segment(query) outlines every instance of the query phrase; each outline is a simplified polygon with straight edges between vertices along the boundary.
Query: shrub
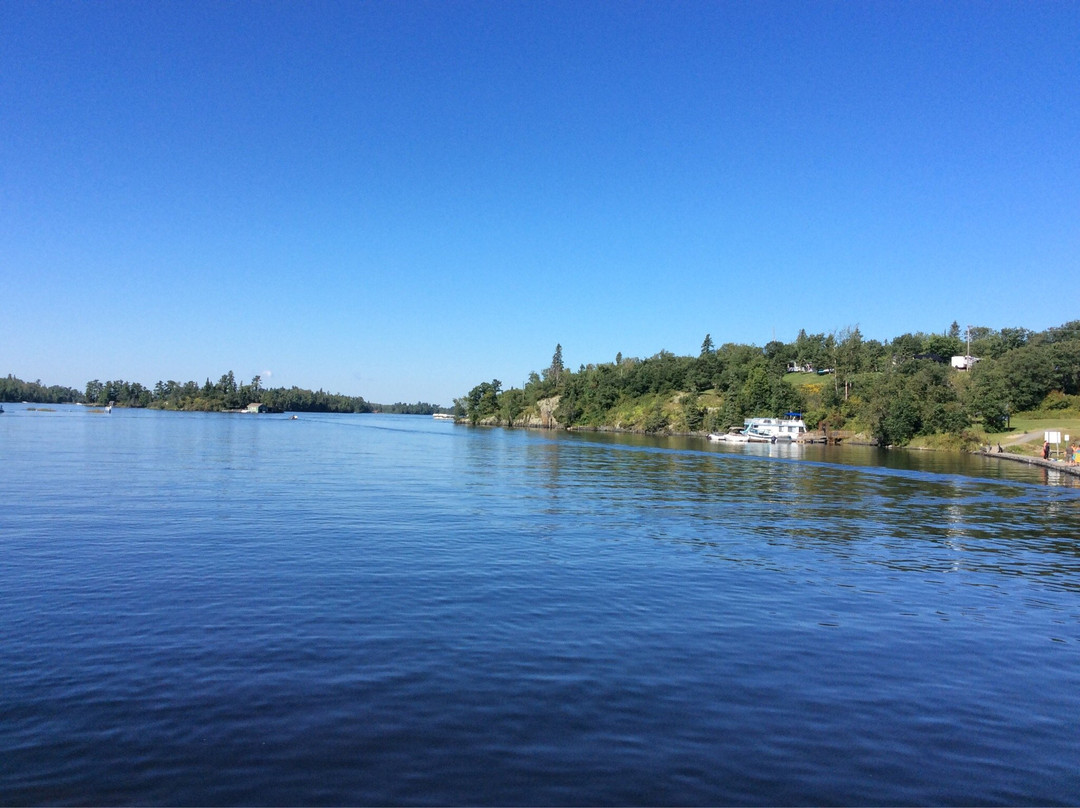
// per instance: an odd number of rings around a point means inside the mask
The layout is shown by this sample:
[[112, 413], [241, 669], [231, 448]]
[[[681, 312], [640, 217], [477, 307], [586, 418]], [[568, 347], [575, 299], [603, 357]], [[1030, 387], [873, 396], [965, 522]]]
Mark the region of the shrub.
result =
[[1039, 410], [1054, 411], [1076, 409], [1080, 410], [1080, 395], [1068, 395], [1060, 391], [1050, 391], [1039, 405]]
[[644, 428], [645, 433], [653, 433], [660, 432], [668, 426], [669, 420], [667, 416], [663, 411], [661, 404], [658, 400], [656, 405], [651, 409], [645, 419]]

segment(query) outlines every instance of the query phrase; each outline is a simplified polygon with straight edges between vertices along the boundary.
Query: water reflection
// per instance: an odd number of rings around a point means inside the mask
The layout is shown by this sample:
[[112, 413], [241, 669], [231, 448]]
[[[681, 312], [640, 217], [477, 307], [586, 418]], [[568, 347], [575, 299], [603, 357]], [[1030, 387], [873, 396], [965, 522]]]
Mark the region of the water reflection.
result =
[[997, 480], [949, 463], [874, 465], [872, 452], [762, 446], [734, 452], [695, 441], [463, 429], [408, 417], [314, 417], [292, 424], [262, 418], [158, 415], [156, 433], [117, 418], [61, 418], [47, 431], [29, 417], [0, 423], [5, 453], [1, 646], [0, 711], [9, 718], [6, 794], [11, 802], [386, 803], [924, 804], [1076, 802], [1077, 645], [1080, 641], [1076, 490], [1044, 485], [1024, 466]]
[[836, 455], [811, 446], [761, 444], [744, 451], [716, 451], [691, 442], [608, 435], [592, 436], [494, 432], [474, 450], [467, 479], [497, 480], [501, 494], [531, 500], [547, 532], [563, 531], [569, 519], [579, 534], [597, 542], [655, 541], [680, 545], [725, 561], [787, 571], [801, 564], [798, 553], [829, 554], [850, 567], [869, 567], [907, 574], [963, 574], [975, 586], [1000, 575], [1023, 576], [1042, 587], [1080, 591], [1080, 556], [1074, 538], [1080, 528], [1080, 504], [1073, 490], [967, 476], [948, 471], [965, 467], [961, 458], [934, 459], [927, 471], [907, 457], [883, 467], [870, 462], [890, 453], [862, 452], [843, 465], [824, 460]]

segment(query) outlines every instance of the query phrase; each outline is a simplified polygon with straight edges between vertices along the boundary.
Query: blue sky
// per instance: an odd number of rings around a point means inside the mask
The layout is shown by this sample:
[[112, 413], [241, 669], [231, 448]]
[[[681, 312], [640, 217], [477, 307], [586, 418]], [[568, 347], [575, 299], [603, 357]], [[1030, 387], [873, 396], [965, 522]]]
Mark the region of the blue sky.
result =
[[855, 326], [876, 340], [967, 324], [1042, 329], [1080, 317], [1080, 6], [1073, 2], [259, 2], [11, 2], [0, 4], [0, 372], [80, 388], [92, 378], [153, 382], [262, 374], [264, 384], [327, 389], [382, 402], [425, 400], [446, 405], [484, 379], [517, 385], [548, 364], [558, 342], [568, 366], [668, 351], [696, 354], [703, 339], [760, 344]]

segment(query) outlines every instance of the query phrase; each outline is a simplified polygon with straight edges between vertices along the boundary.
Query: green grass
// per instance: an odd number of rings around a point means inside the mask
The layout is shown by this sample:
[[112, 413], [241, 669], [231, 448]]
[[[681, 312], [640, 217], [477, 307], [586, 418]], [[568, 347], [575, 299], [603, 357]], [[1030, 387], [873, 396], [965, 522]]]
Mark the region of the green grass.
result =
[[[1070, 441], [1080, 440], [1080, 414], [1073, 410], [1059, 411], [1046, 411], [1039, 410], [1014, 414], [1011, 419], [1011, 430], [999, 433], [988, 433], [987, 438], [990, 444], [1000, 443], [1004, 444], [1028, 432], [1033, 433], [1024, 441], [1006, 446], [1006, 450], [1023, 455], [1037, 455], [1041, 452], [1045, 431], [1061, 431], [1063, 444], [1058, 448], [1065, 449]], [[1070, 439], [1065, 440], [1066, 434]]]
[[1080, 438], [1080, 415], [1070, 412], [1058, 414], [1050, 412], [1028, 412], [1014, 415], [1011, 419], [1011, 429], [1005, 432], [997, 433], [987, 433], [993, 438], [997, 438], [1013, 436], [1026, 432], [1036, 431], [1040, 433], [1040, 441], [1042, 432], [1050, 430], [1060, 431], [1064, 434], [1069, 434], [1072, 439]]
[[816, 373], [808, 373], [798, 372], [796, 373], [788, 373], [783, 376], [784, 380], [797, 387], [816, 383], [820, 383], [826, 380], [831, 380], [831, 375], [827, 374], [823, 375], [819, 375]]
[[980, 449], [990, 442], [981, 430], [966, 430], [960, 435], [949, 433], [937, 434], [926, 436], [915, 436], [906, 448], [919, 449], [927, 449], [939, 451], [968, 452]]

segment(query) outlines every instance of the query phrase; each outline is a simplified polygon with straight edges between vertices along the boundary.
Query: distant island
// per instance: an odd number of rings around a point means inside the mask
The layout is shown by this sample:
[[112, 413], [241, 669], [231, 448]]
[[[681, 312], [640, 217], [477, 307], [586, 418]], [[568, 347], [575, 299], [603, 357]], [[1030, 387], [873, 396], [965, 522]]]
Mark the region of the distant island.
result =
[[1026, 412], [1080, 421], [1080, 320], [1038, 332], [1022, 328], [961, 327], [956, 321], [940, 334], [908, 333], [885, 342], [864, 339], [858, 326], [831, 333], [807, 334], [803, 329], [792, 343], [773, 341], [764, 346], [728, 343], [717, 347], [707, 334], [697, 356], [679, 356], [664, 350], [646, 359], [618, 356], [611, 362], [583, 365], [575, 372], [563, 367], [562, 346], [557, 345], [550, 365], [540, 373], [532, 372], [522, 388], [504, 389], [498, 379], [478, 384], [454, 403], [458, 419], [473, 424], [685, 434], [720, 433], [753, 417], [801, 413], [809, 428], [848, 435], [881, 445], [905, 446], [916, 440], [940, 448], [971, 448], [986, 443], [987, 435], [1003, 432], [1017, 415]]
[[105, 406], [132, 407], [182, 411], [223, 411], [242, 410], [253, 404], [261, 404], [266, 412], [387, 413], [428, 415], [451, 412], [448, 408], [424, 402], [414, 403], [375, 404], [363, 398], [297, 388], [263, 388], [260, 376], [256, 375], [248, 384], [238, 383], [233, 372], [229, 371], [213, 384], [208, 377], [202, 386], [195, 382], [158, 381], [151, 389], [139, 383], [120, 380], [102, 382], [96, 379], [87, 383], [84, 391], [62, 386], [45, 386], [39, 381], [25, 382], [10, 374], [0, 381], [0, 402], [71, 403]]

